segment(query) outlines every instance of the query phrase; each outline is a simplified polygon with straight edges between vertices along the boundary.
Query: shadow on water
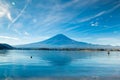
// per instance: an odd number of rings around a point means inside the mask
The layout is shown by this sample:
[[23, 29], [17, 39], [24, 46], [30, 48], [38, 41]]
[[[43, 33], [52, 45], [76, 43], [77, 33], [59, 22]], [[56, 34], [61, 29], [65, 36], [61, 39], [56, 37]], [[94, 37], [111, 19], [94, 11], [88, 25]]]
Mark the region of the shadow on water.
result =
[[7, 55], [8, 51], [9, 50], [0, 50], [0, 56], [4, 56]]
[[55, 66], [65, 66], [71, 63], [72, 59], [72, 57], [66, 54], [58, 53], [57, 54], [53, 53], [52, 54], [48, 54], [42, 58], [45, 60], [46, 60], [51, 64]]

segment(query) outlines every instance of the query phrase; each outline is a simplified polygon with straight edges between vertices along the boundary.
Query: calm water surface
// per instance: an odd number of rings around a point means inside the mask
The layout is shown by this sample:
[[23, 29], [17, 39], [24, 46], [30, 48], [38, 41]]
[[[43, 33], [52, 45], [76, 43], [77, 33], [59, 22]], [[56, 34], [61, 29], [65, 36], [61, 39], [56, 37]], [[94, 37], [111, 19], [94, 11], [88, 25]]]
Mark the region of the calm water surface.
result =
[[[72, 77], [83, 76], [119, 76], [120, 74], [120, 52], [111, 52], [110, 56], [109, 54], [108, 56], [107, 52], [98, 51], [100, 52], [76, 51], [51, 51], [33, 50], [12, 50], [4, 51], [6, 50], [1, 50], [0, 53], [0, 78], [11, 77], [65, 77], [74, 76]], [[31, 57], [32, 55], [32, 59]]]

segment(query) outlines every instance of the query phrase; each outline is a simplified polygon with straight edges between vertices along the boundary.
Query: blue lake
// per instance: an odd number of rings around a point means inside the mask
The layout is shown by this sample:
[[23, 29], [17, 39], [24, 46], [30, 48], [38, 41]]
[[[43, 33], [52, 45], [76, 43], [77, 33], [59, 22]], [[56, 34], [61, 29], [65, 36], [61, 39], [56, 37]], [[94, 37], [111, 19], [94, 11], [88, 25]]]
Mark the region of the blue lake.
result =
[[4, 78], [8, 77], [12, 78], [16, 77], [20, 78], [23, 77], [27, 78], [34, 77], [74, 77], [87, 76], [85, 77], [94, 76], [119, 76], [120, 74], [120, 52], [116, 52], [114, 51], [109, 54], [111, 55], [108, 55], [106, 51], [51, 51], [33, 50], [12, 50], [4, 51], [6, 50], [1, 50], [0, 53], [0, 78]]

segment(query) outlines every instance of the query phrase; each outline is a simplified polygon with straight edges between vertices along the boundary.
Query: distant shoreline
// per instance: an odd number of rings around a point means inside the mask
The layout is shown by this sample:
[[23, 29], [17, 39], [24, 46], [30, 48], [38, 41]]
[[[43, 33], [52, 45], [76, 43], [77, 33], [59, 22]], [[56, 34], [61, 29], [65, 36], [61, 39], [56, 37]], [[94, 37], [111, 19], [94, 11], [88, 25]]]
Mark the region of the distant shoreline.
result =
[[120, 49], [104, 49], [100, 48], [96, 49], [90, 48], [15, 48], [12, 50], [48, 50], [61, 51], [120, 51]]
[[106, 48], [18, 48], [14, 47], [9, 49], [2, 48], [4, 49], [0, 49], [1, 50], [43, 50], [56, 51], [120, 51], [120, 49], [116, 49]]

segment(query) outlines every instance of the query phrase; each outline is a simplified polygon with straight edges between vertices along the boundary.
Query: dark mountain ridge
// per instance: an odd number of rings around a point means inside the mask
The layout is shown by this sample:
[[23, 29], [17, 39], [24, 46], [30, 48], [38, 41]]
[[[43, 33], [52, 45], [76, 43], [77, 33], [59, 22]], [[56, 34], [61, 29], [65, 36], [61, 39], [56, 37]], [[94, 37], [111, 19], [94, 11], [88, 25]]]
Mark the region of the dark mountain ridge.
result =
[[7, 44], [0, 43], [0, 50], [7, 49], [13, 49], [13, 47]]

